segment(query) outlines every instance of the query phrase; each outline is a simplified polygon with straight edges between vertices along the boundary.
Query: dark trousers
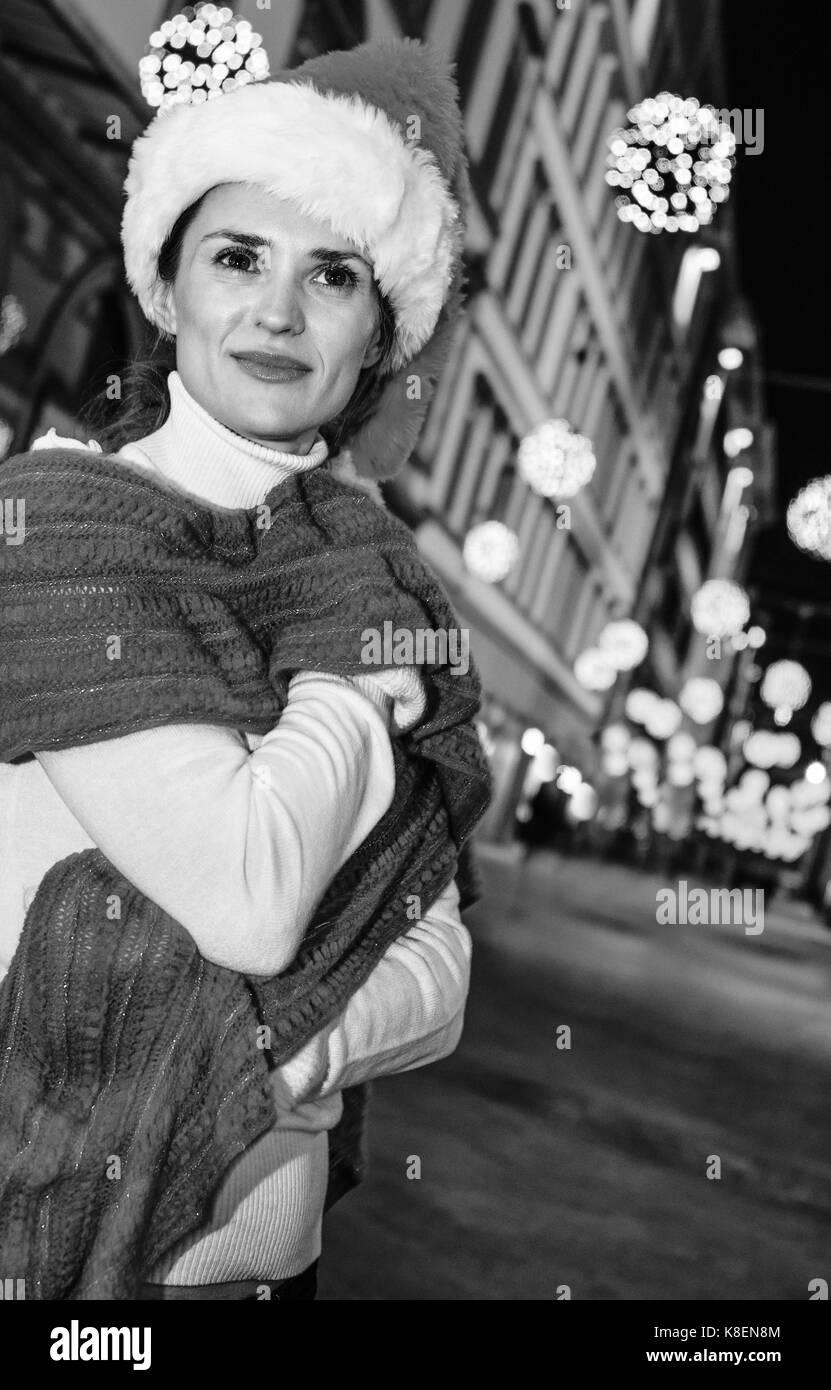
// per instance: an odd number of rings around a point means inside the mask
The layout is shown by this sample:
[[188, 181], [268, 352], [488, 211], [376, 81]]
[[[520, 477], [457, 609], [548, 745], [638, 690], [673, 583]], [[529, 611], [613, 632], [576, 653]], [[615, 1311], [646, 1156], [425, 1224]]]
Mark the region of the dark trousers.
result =
[[138, 1295], [140, 1300], [211, 1300], [262, 1301], [315, 1300], [317, 1291], [317, 1271], [319, 1260], [315, 1261], [299, 1274], [282, 1281], [256, 1280], [194, 1286], [182, 1286], [145, 1284]]

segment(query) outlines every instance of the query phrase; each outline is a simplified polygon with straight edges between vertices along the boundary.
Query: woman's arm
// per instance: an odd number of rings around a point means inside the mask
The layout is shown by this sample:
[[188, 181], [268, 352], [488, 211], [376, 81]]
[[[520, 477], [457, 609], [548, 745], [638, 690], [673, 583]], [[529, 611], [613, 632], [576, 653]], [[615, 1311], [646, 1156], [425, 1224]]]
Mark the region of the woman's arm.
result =
[[278, 723], [252, 754], [237, 731], [213, 725], [169, 725], [67, 750], [39, 752], [36, 756], [62, 799], [96, 845], [140, 891], [185, 927], [206, 959], [234, 970], [271, 976], [290, 965], [306, 928], [331, 880], [389, 807], [394, 791], [394, 771], [387, 727], [380, 707], [346, 679], [304, 671], [290, 681], [287, 705]]
[[313, 1037], [297, 1054], [271, 1075], [279, 1107], [286, 1111], [330, 1095], [350, 1085], [421, 1067], [449, 1055], [457, 1046], [462, 1030], [470, 977], [472, 942], [458, 912], [459, 895], [455, 883], [451, 883], [420, 921], [391, 946], [337, 1019]]

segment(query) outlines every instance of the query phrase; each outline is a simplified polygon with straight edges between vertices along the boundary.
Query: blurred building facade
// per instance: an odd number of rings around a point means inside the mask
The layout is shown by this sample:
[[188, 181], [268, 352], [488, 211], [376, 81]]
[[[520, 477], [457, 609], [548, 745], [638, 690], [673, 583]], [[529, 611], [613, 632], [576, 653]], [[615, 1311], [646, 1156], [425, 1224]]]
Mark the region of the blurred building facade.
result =
[[[611, 617], [634, 615], [651, 633], [648, 678], [670, 696], [703, 659], [690, 631], [688, 598], [704, 577], [742, 575], [755, 522], [764, 515], [772, 474], [772, 441], [763, 421], [755, 327], [739, 299], [729, 201], [696, 237], [643, 234], [619, 220], [605, 173], [608, 136], [635, 102], [664, 88], [725, 107], [717, 0], [531, 0], [278, 0], [240, 0], [234, 8], [262, 33], [273, 71], [320, 52], [402, 32], [430, 40], [455, 61], [465, 117], [474, 195], [468, 238], [469, 305], [412, 464], [388, 490], [389, 504], [409, 521], [467, 627], [486, 693], [482, 730], [491, 748], [497, 792], [484, 832], [508, 838], [528, 762], [519, 741], [526, 726], [540, 727], [565, 760], [592, 777], [597, 762], [593, 737], [624, 699], [624, 681], [607, 698], [581, 688], [572, 662]], [[5, 0], [0, 19], [0, 141], [3, 149], [0, 295], [12, 295], [27, 317], [25, 331], [0, 361], [0, 416], [7, 424], [6, 451], [15, 451], [52, 423], [70, 434], [81, 397], [139, 348], [147, 330], [122, 278], [118, 229], [127, 152], [151, 114], [140, 96], [135, 68], [152, 29], [181, 6], [152, 0]], [[598, 466], [591, 482], [565, 509], [531, 491], [516, 472], [517, 449], [527, 431], [551, 417], [563, 417], [593, 441]], [[503, 583], [488, 585], [467, 571], [461, 549], [471, 525], [498, 518], [519, 535], [519, 560]], [[726, 427], [748, 423], [755, 445], [743, 458], [755, 479], [739, 496], [721, 443]], [[728, 343], [745, 349], [743, 368], [728, 372], [717, 366], [717, 349]]]

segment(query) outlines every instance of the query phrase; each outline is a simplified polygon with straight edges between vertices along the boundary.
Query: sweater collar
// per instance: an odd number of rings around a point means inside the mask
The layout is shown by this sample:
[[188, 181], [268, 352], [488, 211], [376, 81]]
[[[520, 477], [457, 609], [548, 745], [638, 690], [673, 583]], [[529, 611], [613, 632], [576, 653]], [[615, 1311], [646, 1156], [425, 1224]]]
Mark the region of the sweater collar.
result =
[[178, 372], [173, 370], [167, 380], [171, 406], [168, 418], [159, 430], [121, 451], [137, 450], [174, 485], [204, 501], [223, 507], [247, 508], [259, 505], [271, 489], [291, 475], [314, 470], [328, 458], [326, 441], [319, 435], [308, 454], [295, 454], [271, 448], [240, 435], [212, 417], [187, 391]]

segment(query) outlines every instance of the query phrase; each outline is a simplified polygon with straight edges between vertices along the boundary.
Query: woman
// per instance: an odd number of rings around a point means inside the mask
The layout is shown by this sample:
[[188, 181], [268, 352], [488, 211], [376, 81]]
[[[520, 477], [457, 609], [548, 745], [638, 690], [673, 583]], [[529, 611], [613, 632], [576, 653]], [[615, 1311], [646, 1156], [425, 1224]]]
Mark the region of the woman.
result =
[[[187, 930], [204, 958], [229, 970], [271, 977], [289, 968], [329, 884], [391, 807], [396, 782], [390, 741], [415, 726], [425, 713], [425, 692], [416, 672], [399, 668], [364, 676], [301, 671], [289, 680], [283, 717], [263, 735], [208, 722], [169, 723], [53, 751], [32, 745], [37, 761], [1, 767], [7, 795], [17, 798], [10, 844], [0, 971], [11, 962], [23, 925], [21, 886], [35, 885], [56, 860], [95, 845], [127, 880]], [[207, 132], [211, 183], [160, 223], [166, 232], [152, 261], [147, 262], [147, 217], [160, 217], [153, 186], [173, 151], [187, 149], [198, 166], [204, 149], [167, 117], [156, 146], [133, 158], [125, 220], [127, 271], [146, 311], [177, 346], [164, 424], [121, 449], [115, 458], [156, 486], [221, 510], [260, 508], [279, 482], [332, 466], [327, 439], [356, 442], [377, 405], [384, 368], [405, 355], [393, 309], [373, 277], [382, 237], [349, 237], [274, 187], [282, 166], [267, 148], [244, 181], [222, 177], [222, 153]], [[141, 1297], [313, 1297], [328, 1171], [327, 1138], [342, 1116], [341, 1089], [448, 1055], [459, 1039], [469, 976], [470, 939], [458, 916], [459, 893], [452, 880], [424, 914], [391, 944], [339, 1013], [270, 1075], [277, 1121], [225, 1172], [207, 1221], [174, 1244], [149, 1272]], [[397, 49], [328, 56], [328, 63], [351, 59], [350, 80], [394, 56], [403, 74], [416, 57], [408, 44]], [[225, 134], [241, 140], [246, 122], [228, 105], [222, 113]], [[35, 447], [58, 447], [54, 432]], [[226, 174], [239, 173], [235, 154]]]

